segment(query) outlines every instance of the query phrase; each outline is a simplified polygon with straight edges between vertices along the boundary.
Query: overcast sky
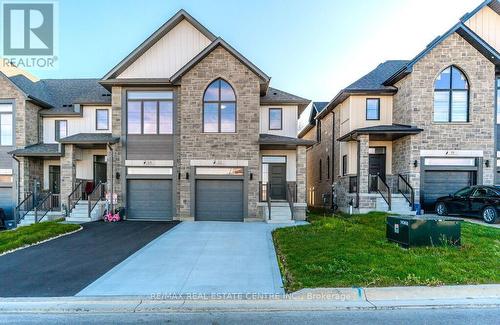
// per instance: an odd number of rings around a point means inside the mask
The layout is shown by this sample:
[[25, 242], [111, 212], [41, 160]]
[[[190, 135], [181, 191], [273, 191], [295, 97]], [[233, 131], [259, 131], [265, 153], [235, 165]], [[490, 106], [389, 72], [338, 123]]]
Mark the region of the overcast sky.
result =
[[40, 78], [58, 78], [101, 77], [182, 7], [215, 34], [222, 37], [255, 64], [272, 77], [271, 86], [317, 101], [328, 101], [341, 89], [388, 59], [411, 59], [437, 36], [443, 33], [458, 21], [460, 17], [480, 4], [482, 0], [365, 0], [361, 1], [343, 0], [214, 0], [207, 1], [154, 0], [59, 0], [59, 30], [60, 38], [59, 69], [55, 71], [31, 71]]

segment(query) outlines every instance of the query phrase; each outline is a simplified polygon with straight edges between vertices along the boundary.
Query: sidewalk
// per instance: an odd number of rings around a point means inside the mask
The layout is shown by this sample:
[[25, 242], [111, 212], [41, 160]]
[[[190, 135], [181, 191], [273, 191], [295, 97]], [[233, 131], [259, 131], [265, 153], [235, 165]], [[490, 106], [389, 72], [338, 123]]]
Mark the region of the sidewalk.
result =
[[37, 298], [8, 298], [0, 299], [0, 313], [113, 313], [117, 312], [128, 313], [135, 312], [139, 313], [170, 312], [199, 312], [210, 311], [214, 312], [269, 311], [300, 311], [359, 310], [414, 308], [420, 307], [427, 308], [496, 308], [500, 307], [500, 285], [478, 285], [473, 286], [411, 287], [369, 288], [346, 288], [304, 289], [289, 295], [253, 295], [249, 294], [233, 295], [172, 295], [166, 296], [158, 295], [145, 297], [135, 296], [87, 297]]

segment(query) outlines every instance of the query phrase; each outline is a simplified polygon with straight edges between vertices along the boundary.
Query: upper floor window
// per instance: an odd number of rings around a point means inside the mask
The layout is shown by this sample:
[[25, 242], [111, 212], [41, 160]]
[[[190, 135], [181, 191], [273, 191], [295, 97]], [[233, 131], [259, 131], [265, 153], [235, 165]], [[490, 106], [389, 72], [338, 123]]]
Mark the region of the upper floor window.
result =
[[368, 98], [366, 101], [366, 120], [380, 120], [380, 99], [378, 98]]
[[108, 130], [109, 128], [109, 111], [106, 109], [97, 109], [96, 112], [96, 130]]
[[58, 141], [62, 138], [64, 138], [68, 136], [67, 120], [56, 120], [55, 123], [55, 140]]
[[145, 134], [149, 135], [164, 134], [173, 134], [173, 91], [127, 91], [127, 134]]
[[282, 108], [269, 108], [269, 130], [282, 130]]
[[316, 140], [319, 144], [321, 141], [321, 120], [318, 119], [316, 123], [317, 124], [316, 127]]
[[222, 79], [217, 79], [210, 84], [205, 91], [203, 98], [203, 132], [208, 133], [232, 133], [236, 132], [236, 98], [235, 93], [231, 85]]
[[468, 122], [469, 118], [469, 114], [468, 110], [469, 106], [469, 84], [464, 74], [455, 66], [450, 66], [441, 72], [434, 84], [434, 122]]
[[0, 104], [0, 146], [13, 146], [13, 104]]
[[347, 160], [348, 156], [347, 155], [343, 155], [342, 158], [342, 175], [347, 175], [348, 165], [348, 158]]

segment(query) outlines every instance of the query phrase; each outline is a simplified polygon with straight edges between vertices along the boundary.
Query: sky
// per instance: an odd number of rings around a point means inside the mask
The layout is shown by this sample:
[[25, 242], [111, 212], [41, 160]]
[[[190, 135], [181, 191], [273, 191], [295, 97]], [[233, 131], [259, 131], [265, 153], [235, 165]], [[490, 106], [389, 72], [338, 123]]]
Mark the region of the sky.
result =
[[411, 59], [436, 37], [452, 27], [465, 13], [474, 9], [483, 0], [366, 0], [360, 1], [340, 0], [116, 0], [59, 0], [59, 66], [57, 70], [30, 70], [40, 78], [99, 78], [104, 75], [180, 9], [184, 9], [213, 33], [221, 37], [271, 77], [271, 86], [316, 101], [329, 101], [342, 89], [374, 68], [380, 63], [390, 59]]

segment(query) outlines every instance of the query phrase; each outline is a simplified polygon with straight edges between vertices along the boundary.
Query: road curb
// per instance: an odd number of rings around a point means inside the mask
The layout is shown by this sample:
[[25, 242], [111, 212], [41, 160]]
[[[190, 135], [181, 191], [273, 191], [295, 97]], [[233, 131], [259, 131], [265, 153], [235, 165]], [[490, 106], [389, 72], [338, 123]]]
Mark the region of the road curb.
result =
[[255, 295], [251, 294], [233, 295], [224, 294], [216, 295], [189, 295], [137, 296], [62, 297], [52, 298], [0, 298], [0, 313], [115, 313], [192, 312], [211, 312], [290, 311], [366, 310], [416, 308], [500, 308], [500, 285], [479, 285], [475, 286], [410, 287], [368, 288], [328, 288], [304, 289], [294, 293], [285, 295]]

